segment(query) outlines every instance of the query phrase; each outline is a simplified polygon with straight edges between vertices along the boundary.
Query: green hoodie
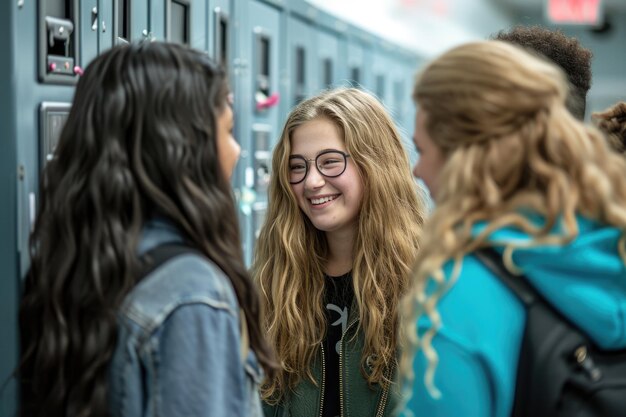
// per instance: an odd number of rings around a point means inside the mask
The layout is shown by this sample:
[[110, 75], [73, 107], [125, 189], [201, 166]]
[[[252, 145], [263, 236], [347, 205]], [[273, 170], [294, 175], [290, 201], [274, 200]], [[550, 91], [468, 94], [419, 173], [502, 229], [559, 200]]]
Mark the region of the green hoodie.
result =
[[[364, 335], [359, 326], [357, 308], [352, 308], [347, 327], [342, 339], [342, 344], [340, 358], [340, 383], [341, 417], [385, 417], [390, 416], [397, 405], [398, 388], [396, 384], [384, 389], [379, 384], [371, 388], [363, 377], [361, 371], [361, 354], [364, 344]], [[317, 386], [307, 379], [302, 379], [293, 391], [289, 393], [279, 405], [275, 406], [264, 404], [264, 411], [265, 417], [318, 417], [322, 416], [323, 389], [325, 381], [325, 355], [324, 350], [321, 345], [311, 366], [311, 370]], [[395, 382], [395, 366], [387, 376], [391, 375]]]

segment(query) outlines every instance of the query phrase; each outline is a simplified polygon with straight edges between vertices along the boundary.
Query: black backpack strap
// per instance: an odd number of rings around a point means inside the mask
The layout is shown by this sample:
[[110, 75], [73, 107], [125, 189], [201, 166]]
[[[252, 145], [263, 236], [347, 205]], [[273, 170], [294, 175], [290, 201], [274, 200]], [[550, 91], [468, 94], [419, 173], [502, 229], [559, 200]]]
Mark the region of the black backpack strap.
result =
[[159, 267], [169, 260], [184, 254], [196, 254], [200, 256], [204, 256], [200, 251], [183, 242], [168, 242], [159, 245], [140, 256], [139, 280], [141, 280], [147, 276]]
[[527, 281], [523, 276], [517, 276], [512, 274], [506, 267], [503, 262], [501, 254], [491, 247], [478, 249], [473, 253], [480, 262], [484, 265], [510, 289], [527, 307], [537, 302], [543, 302], [542, 298], [532, 286]]

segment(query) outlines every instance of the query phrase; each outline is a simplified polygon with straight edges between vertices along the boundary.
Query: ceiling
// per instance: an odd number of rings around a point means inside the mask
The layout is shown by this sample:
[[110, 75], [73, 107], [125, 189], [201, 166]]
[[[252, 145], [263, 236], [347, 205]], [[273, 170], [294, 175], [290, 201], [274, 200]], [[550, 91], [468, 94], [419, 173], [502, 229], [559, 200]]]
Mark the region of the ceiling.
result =
[[[499, 3], [505, 6], [515, 10], [522, 10], [526, 11], [543, 9], [547, 0], [492, 0], [496, 3]], [[626, 0], [603, 0], [605, 10], [609, 9], [612, 11], [626, 11]]]

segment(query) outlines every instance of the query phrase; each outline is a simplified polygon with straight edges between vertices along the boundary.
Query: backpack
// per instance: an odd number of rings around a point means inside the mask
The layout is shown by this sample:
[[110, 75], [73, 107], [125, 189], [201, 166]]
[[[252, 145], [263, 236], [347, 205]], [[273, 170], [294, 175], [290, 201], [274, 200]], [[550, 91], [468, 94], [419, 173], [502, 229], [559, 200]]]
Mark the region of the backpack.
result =
[[479, 250], [473, 254], [509, 288], [515, 293], [525, 306], [527, 316], [518, 365], [514, 404], [511, 417], [626, 417], [626, 350], [609, 351], [600, 349], [580, 330], [545, 300], [523, 276], [512, 275], [505, 267], [500, 254], [491, 248]]
[[140, 263], [138, 276], [139, 280], [142, 280], [159, 267], [164, 264], [169, 260], [181, 255], [188, 254], [196, 254], [203, 257], [205, 256], [198, 250], [193, 248], [182, 242], [168, 242], [166, 243], [160, 244], [144, 253], [139, 258]]

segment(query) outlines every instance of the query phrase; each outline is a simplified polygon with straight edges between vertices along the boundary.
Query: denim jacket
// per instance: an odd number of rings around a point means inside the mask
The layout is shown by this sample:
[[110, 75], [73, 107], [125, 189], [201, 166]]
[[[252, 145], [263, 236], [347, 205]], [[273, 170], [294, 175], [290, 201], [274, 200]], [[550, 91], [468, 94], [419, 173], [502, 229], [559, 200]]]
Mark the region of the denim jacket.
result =
[[[126, 297], [118, 313], [118, 339], [110, 367], [109, 382], [110, 410], [114, 417], [192, 417], [199, 416], [222, 417], [256, 417], [262, 414], [257, 388], [262, 376], [253, 350], [242, 351], [241, 325], [237, 300], [229, 279], [214, 263], [195, 254], [183, 254], [167, 261], [143, 279]], [[165, 221], [151, 221], [145, 227], [139, 249], [140, 255], [162, 243], [183, 241], [175, 229]]]

